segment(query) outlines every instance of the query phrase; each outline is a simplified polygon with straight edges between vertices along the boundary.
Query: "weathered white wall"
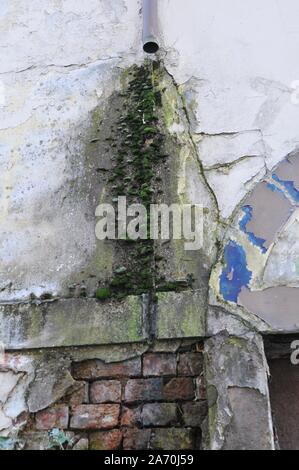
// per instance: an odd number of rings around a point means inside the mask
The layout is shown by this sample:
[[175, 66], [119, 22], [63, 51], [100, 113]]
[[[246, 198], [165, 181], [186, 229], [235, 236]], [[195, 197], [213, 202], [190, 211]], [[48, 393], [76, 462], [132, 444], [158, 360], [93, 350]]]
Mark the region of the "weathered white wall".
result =
[[297, 26], [299, 4], [294, 0], [271, 0], [243, 2], [236, 0], [186, 1], [173, 0], [163, 2], [162, 20], [166, 47], [169, 51], [166, 62], [179, 83], [183, 83], [194, 92], [190, 97], [196, 99], [194, 132], [203, 134], [199, 146], [203, 163], [207, 169], [215, 165], [236, 161], [242, 157], [251, 157], [233, 165], [228, 169], [207, 171], [208, 180], [217, 195], [222, 215], [227, 217], [253, 183], [252, 178], [259, 178], [266, 168], [270, 168], [298, 146], [298, 126], [299, 106], [291, 103], [292, 83], [299, 78], [299, 65], [296, 59], [299, 43], [299, 32]]
[[[2, 93], [0, 106], [0, 300], [27, 298], [30, 293], [59, 292], [70, 275], [80, 270], [95, 251], [94, 219], [90, 202], [92, 195], [83, 154], [92, 112], [97, 106], [105, 104], [105, 100], [118, 85], [119, 69], [142, 60], [140, 2], [134, 0], [91, 0], [82, 3], [76, 0], [2, 0], [0, 6], [0, 80]], [[163, 48], [161, 55], [167, 68], [183, 91], [192, 117], [192, 128], [206, 173], [206, 177], [216, 196], [223, 218], [229, 217], [249, 189], [272, 167], [298, 146], [299, 106], [291, 103], [292, 82], [299, 78], [299, 64], [297, 60], [299, 41], [298, 21], [299, 5], [296, 0], [271, 0], [243, 2], [236, 0], [159, 0]], [[73, 186], [85, 188], [82, 194], [72, 191]]]
[[[94, 219], [94, 208], [89, 201], [93, 191], [88, 178], [84, 152], [91, 120], [90, 113], [108, 97], [117, 86], [118, 67], [123, 67], [134, 61], [140, 35], [139, 9], [136, 1], [110, 0], [93, 0], [82, 2], [76, 0], [24, 1], [2, 0], [0, 6], [0, 78], [4, 95], [0, 109], [0, 234], [0, 281], [1, 299], [7, 300], [27, 297], [32, 292], [38, 295], [44, 292], [59, 292], [61, 283], [73, 272], [78, 272], [91, 256], [95, 248]], [[81, 186], [85, 190], [79, 195]]]

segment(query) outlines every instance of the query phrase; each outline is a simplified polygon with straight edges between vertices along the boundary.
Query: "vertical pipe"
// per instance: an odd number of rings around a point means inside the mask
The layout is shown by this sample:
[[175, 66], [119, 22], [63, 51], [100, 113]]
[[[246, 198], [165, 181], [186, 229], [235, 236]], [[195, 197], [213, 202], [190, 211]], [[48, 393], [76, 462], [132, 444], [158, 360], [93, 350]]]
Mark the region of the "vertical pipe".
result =
[[155, 53], [159, 50], [158, 31], [158, 0], [143, 0], [143, 50], [147, 53], [152, 54], [150, 53]]

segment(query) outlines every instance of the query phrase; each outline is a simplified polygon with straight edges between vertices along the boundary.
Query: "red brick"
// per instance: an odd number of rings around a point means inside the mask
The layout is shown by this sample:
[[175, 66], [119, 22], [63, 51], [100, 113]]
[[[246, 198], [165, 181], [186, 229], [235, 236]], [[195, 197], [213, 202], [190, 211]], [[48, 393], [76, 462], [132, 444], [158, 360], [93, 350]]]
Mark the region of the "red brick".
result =
[[81, 405], [80, 404], [88, 403], [89, 402], [88, 391], [89, 384], [85, 382], [81, 382], [80, 384], [80, 388], [79, 388], [68, 397], [67, 396], [68, 402], [71, 406]]
[[115, 430], [100, 432], [92, 433], [90, 436], [90, 450], [115, 450], [119, 449], [122, 441], [122, 432], [116, 428]]
[[143, 362], [143, 376], [159, 376], [168, 375], [166, 376], [176, 375], [176, 370], [177, 366], [176, 357], [174, 354], [156, 354], [150, 353], [144, 355]]
[[89, 360], [73, 364], [73, 375], [75, 379], [80, 380], [90, 380], [103, 378], [122, 377], [133, 377], [141, 375], [141, 358], [137, 357], [123, 362], [113, 363], [106, 363], [100, 360]]
[[120, 407], [119, 405], [81, 405], [73, 407], [72, 412], [70, 427], [73, 429], [108, 429], [117, 426], [119, 417]]
[[141, 424], [141, 406], [133, 408], [128, 408], [124, 407], [122, 414], [121, 423], [122, 426], [131, 427], [137, 426]]
[[58, 405], [51, 407], [37, 413], [35, 417], [36, 423], [36, 428], [39, 430], [50, 430], [54, 428], [64, 429], [68, 428], [69, 412], [69, 408], [65, 405]]
[[90, 387], [90, 395], [91, 403], [103, 403], [112, 402], [117, 403], [121, 401], [121, 382], [114, 380], [105, 380], [92, 383]]
[[203, 369], [203, 357], [201, 353], [193, 352], [187, 352], [189, 353], [184, 353], [179, 355], [178, 370], [178, 375], [187, 376], [197, 376], [201, 374]]
[[142, 412], [142, 422], [144, 426], [164, 426], [175, 425], [177, 422], [177, 407], [175, 403], [153, 403], [149, 404], [144, 404]]
[[184, 428], [161, 428], [159, 429], [154, 429], [152, 435], [150, 443], [150, 448], [157, 450], [189, 450], [194, 449], [194, 434], [192, 430]]
[[163, 398], [163, 379], [157, 378], [152, 378], [150, 379], [132, 379], [127, 382], [125, 389], [125, 402], [149, 401], [160, 400]]
[[195, 393], [193, 379], [191, 378], [174, 378], [167, 382], [164, 386], [163, 395], [166, 400], [191, 400], [195, 398]]
[[127, 429], [124, 434], [123, 447], [124, 450], [145, 450], [149, 448], [149, 444], [151, 435], [151, 430], [149, 429]]
[[186, 403], [182, 405], [183, 417], [185, 425], [189, 427], [199, 427], [201, 426], [204, 419], [206, 418], [208, 410], [207, 403], [206, 401], [200, 401], [196, 402], [192, 402]]

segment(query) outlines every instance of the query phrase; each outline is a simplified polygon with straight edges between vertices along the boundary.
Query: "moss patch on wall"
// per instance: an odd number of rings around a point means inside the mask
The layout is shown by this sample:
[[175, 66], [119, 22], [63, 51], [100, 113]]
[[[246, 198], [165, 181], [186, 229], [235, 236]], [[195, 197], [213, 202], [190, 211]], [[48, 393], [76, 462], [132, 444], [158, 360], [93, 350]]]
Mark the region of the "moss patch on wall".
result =
[[[145, 293], [153, 293], [157, 290], [164, 291], [175, 291], [187, 288], [192, 285], [192, 276], [187, 277], [184, 282], [175, 280], [166, 280], [160, 273], [159, 265], [166, 261], [161, 253], [157, 252], [155, 241], [150, 238], [150, 205], [154, 203], [158, 204], [163, 195], [167, 171], [166, 162], [169, 157], [165, 149], [165, 122], [161, 118], [161, 109], [162, 105], [161, 92], [158, 85], [162, 70], [159, 63], [148, 60], [140, 67], [134, 66], [125, 72], [124, 83], [128, 82], [120, 96], [122, 101], [116, 111], [118, 115], [117, 119], [111, 130], [111, 134], [105, 138], [107, 144], [113, 152], [113, 166], [109, 173], [107, 184], [107, 191], [110, 196], [117, 216], [119, 196], [125, 196], [127, 206], [134, 204], [142, 204], [147, 210], [147, 223], [144, 229], [145, 239], [132, 240], [128, 237], [123, 239], [118, 238], [114, 243], [116, 252], [112, 278], [105, 283], [101, 282], [97, 291], [96, 297], [104, 300], [108, 291], [111, 296], [119, 299], [130, 294], [139, 295]], [[116, 235], [118, 235], [119, 224], [116, 224]]]

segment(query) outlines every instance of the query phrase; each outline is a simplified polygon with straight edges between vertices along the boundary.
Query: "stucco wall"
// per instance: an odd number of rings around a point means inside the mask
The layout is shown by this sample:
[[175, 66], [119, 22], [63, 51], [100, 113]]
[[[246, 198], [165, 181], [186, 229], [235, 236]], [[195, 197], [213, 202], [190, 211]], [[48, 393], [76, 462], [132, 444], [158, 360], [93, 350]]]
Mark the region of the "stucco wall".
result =
[[[140, 41], [141, 28], [140, 3], [134, 0], [96, 1], [81, 4], [69, 0], [39, 2], [2, 1], [0, 13], [1, 62], [0, 69], [1, 86], [5, 94], [0, 104], [1, 180], [1, 254], [1, 300], [28, 298], [31, 292], [39, 295], [45, 292], [64, 293], [70, 277], [88, 264], [96, 249], [94, 230], [94, 209], [98, 195], [90, 183], [90, 169], [85, 159], [93, 109], [99, 106], [104, 109], [106, 98], [119, 86], [117, 78], [121, 68], [142, 60]], [[296, 53], [299, 39], [296, 23], [298, 8], [296, 0], [254, 2], [188, 0], [187, 4], [179, 0], [160, 0], [159, 5], [163, 48], [161, 55], [168, 70], [182, 89], [191, 114], [191, 125], [207, 180], [216, 196], [222, 218], [230, 217], [238, 203], [263, 175], [298, 145], [297, 135], [299, 107], [291, 102], [292, 83], [299, 75]]]

